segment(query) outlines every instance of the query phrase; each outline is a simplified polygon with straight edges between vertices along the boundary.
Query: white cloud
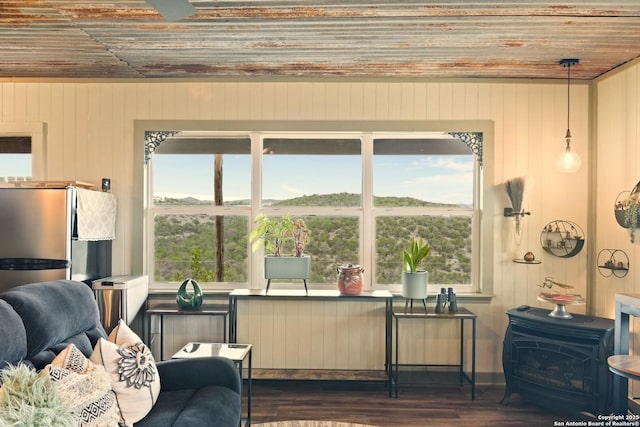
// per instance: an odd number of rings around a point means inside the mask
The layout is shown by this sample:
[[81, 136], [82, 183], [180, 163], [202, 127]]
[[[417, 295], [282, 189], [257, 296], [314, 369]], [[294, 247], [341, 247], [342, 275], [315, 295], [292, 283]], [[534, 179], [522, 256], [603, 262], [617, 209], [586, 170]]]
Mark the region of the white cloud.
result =
[[411, 163], [414, 168], [435, 168], [460, 172], [473, 171], [473, 162], [466, 159], [463, 161], [450, 156], [440, 156], [436, 157], [426, 157]]
[[287, 194], [288, 195], [283, 197], [297, 197], [302, 196], [306, 194], [306, 192], [300, 189], [285, 183], [282, 183], [280, 186]]
[[402, 185], [410, 186], [421, 185], [426, 185], [426, 184], [445, 187], [449, 185], [454, 185], [463, 184], [467, 185], [474, 180], [471, 172], [465, 172], [467, 173], [449, 174], [442, 174], [427, 176], [416, 177], [416, 178], [403, 181]]

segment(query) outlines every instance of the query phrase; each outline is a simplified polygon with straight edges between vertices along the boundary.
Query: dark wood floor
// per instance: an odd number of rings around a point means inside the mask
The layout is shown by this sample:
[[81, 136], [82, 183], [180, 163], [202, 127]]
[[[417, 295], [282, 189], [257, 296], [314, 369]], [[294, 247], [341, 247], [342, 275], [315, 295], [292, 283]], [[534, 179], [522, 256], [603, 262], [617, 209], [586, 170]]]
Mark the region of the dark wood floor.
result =
[[553, 426], [556, 421], [566, 422], [593, 419], [585, 416], [555, 414], [534, 405], [522, 401], [517, 394], [513, 394], [508, 405], [500, 404], [505, 387], [497, 385], [477, 385], [476, 390], [476, 400], [470, 400], [470, 386], [416, 386], [402, 388], [398, 399], [389, 398], [384, 383], [316, 381], [253, 380], [252, 424], [288, 420], [327, 420], [367, 424], [383, 427], [461, 426], [467, 427], [504, 426]]

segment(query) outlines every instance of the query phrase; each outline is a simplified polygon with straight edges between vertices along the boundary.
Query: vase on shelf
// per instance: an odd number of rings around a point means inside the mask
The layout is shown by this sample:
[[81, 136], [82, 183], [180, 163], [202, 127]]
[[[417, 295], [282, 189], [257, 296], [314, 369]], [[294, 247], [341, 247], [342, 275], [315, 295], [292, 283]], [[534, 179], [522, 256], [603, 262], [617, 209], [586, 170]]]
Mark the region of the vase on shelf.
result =
[[337, 285], [339, 290], [342, 295], [359, 295], [362, 291], [364, 279], [363, 277], [364, 269], [360, 265], [349, 264], [337, 268], [338, 276]]
[[522, 241], [523, 227], [524, 229], [523, 219], [524, 213], [516, 212], [513, 216], [513, 230], [515, 245], [519, 247]]
[[515, 244], [517, 246], [521, 245], [522, 237], [523, 225], [522, 221], [524, 216], [530, 214], [529, 212], [525, 212], [522, 208], [523, 197], [524, 193], [525, 179], [522, 177], [516, 177], [505, 182], [505, 189], [508, 197], [511, 203], [511, 207], [504, 208], [504, 217], [513, 217], [513, 225]]

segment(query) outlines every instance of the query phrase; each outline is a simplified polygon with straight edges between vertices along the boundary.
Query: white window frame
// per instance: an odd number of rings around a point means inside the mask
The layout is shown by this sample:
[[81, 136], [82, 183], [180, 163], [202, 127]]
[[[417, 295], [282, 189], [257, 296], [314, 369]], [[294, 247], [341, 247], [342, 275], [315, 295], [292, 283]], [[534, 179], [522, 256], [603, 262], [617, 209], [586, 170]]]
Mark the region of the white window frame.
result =
[[[154, 227], [156, 215], [198, 215], [202, 214], [212, 216], [243, 216], [247, 217], [248, 230], [252, 226], [252, 206], [217, 206], [213, 205], [195, 206], [171, 206], [153, 205], [153, 181], [149, 178], [153, 176], [153, 158], [147, 165], [147, 203], [149, 215], [147, 223], [149, 227], [146, 231], [148, 252], [147, 262], [149, 279], [155, 288], [164, 290], [177, 289], [175, 282], [157, 282], [154, 277], [155, 265], [155, 244]], [[215, 282], [217, 283], [201, 284], [204, 289], [223, 290], [238, 288], [246, 288], [248, 284], [231, 282]], [[252, 137], [245, 132], [220, 133], [212, 132], [211, 137]], [[252, 139], [251, 153], [252, 159], [251, 163], [252, 183], [254, 178], [256, 164], [253, 157], [254, 148]], [[249, 267], [248, 283], [252, 283], [251, 274], [251, 247], [247, 245], [249, 256], [248, 269]], [[253, 188], [252, 184], [252, 205], [253, 203]]]
[[[385, 209], [373, 207], [372, 168], [374, 135], [379, 138], [381, 130], [336, 132], [319, 131], [319, 129], [331, 129], [330, 125], [316, 125], [309, 127], [318, 129], [302, 129], [278, 131], [231, 132], [235, 135], [249, 135], [251, 142], [252, 169], [251, 206], [236, 206], [210, 207], [193, 210], [189, 207], [181, 207], [181, 213], [200, 213], [230, 215], [247, 215], [249, 228], [252, 224], [252, 219], [261, 211], [275, 215], [287, 212], [297, 215], [311, 214], [318, 215], [339, 215], [358, 216], [360, 224], [360, 263], [371, 274], [365, 275], [368, 287], [376, 287], [372, 280], [375, 276], [375, 217], [385, 215]], [[293, 207], [281, 208], [262, 206], [261, 182], [262, 178], [262, 138], [273, 137], [352, 137], [362, 135], [362, 160], [363, 164], [362, 207], [335, 208], [325, 207], [315, 207], [312, 212], [308, 207]], [[491, 189], [491, 185], [484, 182], [482, 176], [490, 176], [485, 165], [484, 175], [481, 171], [476, 171], [474, 197], [481, 196], [479, 200], [474, 200], [475, 210], [472, 216], [473, 237], [472, 284], [466, 291], [482, 298], [490, 297], [492, 289], [492, 273], [486, 271], [492, 262], [492, 253], [482, 257], [480, 253], [492, 247], [492, 225], [482, 221], [483, 216], [487, 215], [482, 208], [488, 204], [482, 200], [487, 198], [486, 192]], [[408, 126], [403, 122], [393, 122], [394, 133], [401, 135], [412, 134], [437, 130], [453, 132], [482, 132], [485, 140], [484, 158], [487, 159], [487, 141], [492, 139], [493, 123], [486, 122], [460, 122], [473, 127], [467, 130], [463, 125], [442, 124], [434, 129], [428, 126]], [[153, 233], [148, 233], [144, 223], [153, 225], [151, 205], [149, 199], [152, 193], [148, 187], [147, 172], [136, 168], [136, 172], [144, 183], [145, 202], [141, 210], [146, 211], [141, 231], [145, 238], [142, 252], [148, 254], [141, 259], [140, 271], [147, 272], [152, 270], [153, 250]], [[247, 252], [250, 258], [248, 280], [248, 284], [230, 283], [215, 283], [215, 290], [226, 290], [241, 287], [264, 288], [263, 267], [262, 256], [251, 252], [249, 242], [247, 242]], [[193, 130], [187, 123], [180, 122], [176, 125], [171, 122], [139, 121], [136, 125], [136, 135], [143, 136], [145, 130], [168, 130], [172, 129]], [[416, 215], [415, 208], [398, 208], [392, 215]], [[151, 288], [160, 290], [175, 289], [175, 284], [159, 284], [152, 281]], [[222, 123], [226, 123], [227, 128], [234, 126], [234, 122], [210, 122], [213, 131]], [[380, 285], [395, 293], [395, 285]], [[295, 128], [309, 126], [308, 122], [291, 126]], [[422, 209], [419, 215], [424, 215], [426, 210]], [[227, 129], [225, 135], [230, 134]], [[142, 159], [140, 153], [137, 158]]]
[[[369, 219], [372, 224], [368, 224], [369, 233], [365, 234], [365, 247], [368, 252], [365, 259], [369, 260], [369, 267], [371, 281], [370, 285], [374, 288], [385, 289], [395, 293], [401, 293], [400, 276], [396, 284], [376, 285], [373, 281], [377, 274], [376, 255], [376, 221], [377, 217], [392, 216], [396, 217], [403, 216], [460, 216], [471, 217], [472, 237], [472, 261], [471, 284], [448, 285], [453, 287], [457, 293], [463, 292], [468, 293], [475, 292], [479, 289], [480, 277], [480, 261], [479, 252], [481, 237], [479, 226], [481, 190], [482, 172], [477, 161], [473, 161], [474, 167], [473, 209], [447, 207], [444, 215], [442, 209], [419, 207], [397, 207], [392, 209], [384, 207], [376, 207], [372, 204], [374, 200], [373, 187], [373, 167], [369, 167], [370, 176], [366, 177], [369, 188], [367, 198], [362, 200], [367, 202], [364, 207], [365, 213], [364, 217]], [[366, 140], [367, 156], [372, 164], [374, 156], [373, 152], [374, 140], [379, 138], [415, 139], [424, 137], [425, 133], [417, 132], [406, 132], [404, 133], [367, 133]], [[443, 285], [429, 283], [428, 290], [431, 294], [438, 292]]]
[[0, 135], [5, 136], [26, 136], [31, 138], [31, 168], [30, 179], [36, 181], [42, 181], [47, 179], [47, 171], [46, 167], [47, 163], [46, 152], [44, 147], [46, 136], [46, 124], [38, 122], [20, 122], [18, 123], [0, 123]]

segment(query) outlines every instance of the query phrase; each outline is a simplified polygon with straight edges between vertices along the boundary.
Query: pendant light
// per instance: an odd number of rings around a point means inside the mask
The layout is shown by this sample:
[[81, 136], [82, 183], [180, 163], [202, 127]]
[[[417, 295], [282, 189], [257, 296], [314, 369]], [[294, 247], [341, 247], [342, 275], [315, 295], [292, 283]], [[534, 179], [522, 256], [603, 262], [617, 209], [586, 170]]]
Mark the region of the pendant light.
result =
[[581, 165], [581, 160], [577, 153], [571, 149], [570, 142], [571, 144], [571, 134], [569, 126], [570, 110], [570, 69], [572, 65], [579, 63], [579, 59], [561, 59], [560, 64], [567, 68], [567, 128], [565, 138], [566, 145], [556, 161], [556, 166], [559, 172], [566, 173], [573, 173], [578, 171]]

